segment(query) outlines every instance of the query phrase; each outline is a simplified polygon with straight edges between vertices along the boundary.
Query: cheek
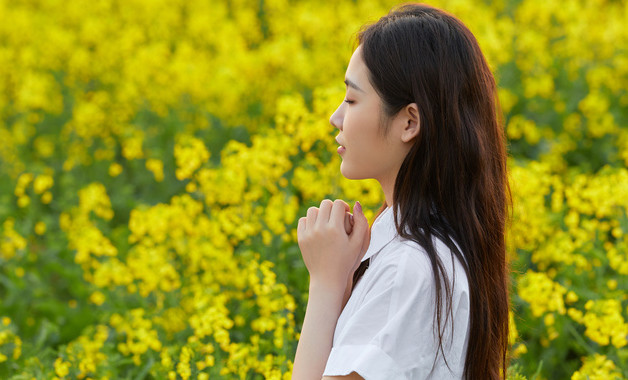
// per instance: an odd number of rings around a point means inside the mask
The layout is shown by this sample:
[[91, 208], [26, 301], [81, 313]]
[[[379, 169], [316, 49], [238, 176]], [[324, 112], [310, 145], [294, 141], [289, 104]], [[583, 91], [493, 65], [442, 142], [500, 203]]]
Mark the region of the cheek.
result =
[[[372, 121], [369, 115], [369, 109], [361, 104], [356, 105], [351, 105], [347, 111], [344, 116], [344, 121], [343, 125], [346, 133], [350, 133], [352, 139], [358, 139], [371, 128]], [[351, 143], [348, 140], [347, 144]]]
[[371, 107], [361, 107], [357, 106], [345, 115], [345, 129], [344, 134], [346, 137], [345, 142], [349, 147], [355, 145], [359, 146], [362, 149], [373, 149], [377, 143], [376, 138], [379, 120], [377, 115], [373, 113]]
[[361, 166], [374, 167], [378, 165], [382, 151], [379, 141], [376, 138], [376, 133], [375, 128], [378, 126], [370, 119], [361, 115], [357, 115], [350, 122], [344, 132], [344, 140], [347, 146], [344, 157], [348, 159], [354, 164]]

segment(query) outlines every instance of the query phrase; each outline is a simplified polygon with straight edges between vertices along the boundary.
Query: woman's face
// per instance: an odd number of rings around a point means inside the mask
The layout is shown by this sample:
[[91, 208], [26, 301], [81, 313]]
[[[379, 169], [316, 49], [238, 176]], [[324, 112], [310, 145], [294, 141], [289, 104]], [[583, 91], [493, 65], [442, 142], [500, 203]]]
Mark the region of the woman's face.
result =
[[346, 149], [338, 151], [342, 158], [340, 170], [344, 177], [350, 179], [365, 179], [370, 178], [393, 183], [399, 168], [410, 147], [400, 139], [403, 127], [397, 117], [391, 120], [391, 128], [387, 137], [382, 137], [378, 133], [381, 117], [381, 99], [368, 80], [368, 70], [362, 58], [361, 45], [354, 51], [347, 68], [345, 80], [347, 87], [346, 96], [344, 100], [330, 118], [330, 123], [341, 131], [335, 140]]

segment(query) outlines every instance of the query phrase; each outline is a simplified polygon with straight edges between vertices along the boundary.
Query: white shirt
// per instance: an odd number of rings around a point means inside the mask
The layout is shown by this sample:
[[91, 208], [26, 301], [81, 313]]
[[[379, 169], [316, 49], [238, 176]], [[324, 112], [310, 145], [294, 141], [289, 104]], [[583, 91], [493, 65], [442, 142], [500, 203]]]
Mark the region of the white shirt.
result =
[[[454, 258], [455, 276], [452, 270], [452, 259], [449, 248], [438, 238], [433, 238], [436, 250], [446, 270], [450, 285], [454, 277], [452, 306], [454, 325], [452, 341], [450, 317], [443, 335], [443, 349], [452, 372], [447, 368], [440, 351], [432, 374], [430, 373], [438, 347], [438, 338], [434, 336], [435, 294], [435, 283], [429, 257], [418, 243], [399, 237], [395, 229], [392, 207], [388, 206], [372, 224], [370, 245], [362, 261], [371, 258], [369, 266], [355, 288], [337, 321], [332, 347], [323, 376], [343, 376], [355, 371], [366, 380], [393, 379], [461, 379], [466, 356], [469, 328], [469, 289], [466, 275], [459, 261]], [[444, 325], [446, 316], [445, 309], [446, 302], [443, 289], [441, 321]]]

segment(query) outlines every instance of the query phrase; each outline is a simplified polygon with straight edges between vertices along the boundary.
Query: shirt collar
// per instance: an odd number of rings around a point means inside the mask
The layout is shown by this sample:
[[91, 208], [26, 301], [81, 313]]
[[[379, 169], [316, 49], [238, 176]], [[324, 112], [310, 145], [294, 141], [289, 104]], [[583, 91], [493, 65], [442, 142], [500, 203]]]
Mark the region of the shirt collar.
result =
[[365, 261], [377, 253], [398, 235], [394, 222], [394, 218], [392, 206], [388, 206], [376, 219], [371, 227], [370, 243], [366, 252], [361, 261]]

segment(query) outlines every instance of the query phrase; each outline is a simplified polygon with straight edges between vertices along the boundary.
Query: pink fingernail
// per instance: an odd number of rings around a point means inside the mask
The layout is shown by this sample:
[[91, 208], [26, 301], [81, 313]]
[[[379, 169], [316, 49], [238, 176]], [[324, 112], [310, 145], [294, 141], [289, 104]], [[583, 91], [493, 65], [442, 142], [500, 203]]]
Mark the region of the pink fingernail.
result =
[[356, 201], [356, 203], [354, 207], [358, 209], [359, 212], [362, 212], [362, 207], [359, 201]]

